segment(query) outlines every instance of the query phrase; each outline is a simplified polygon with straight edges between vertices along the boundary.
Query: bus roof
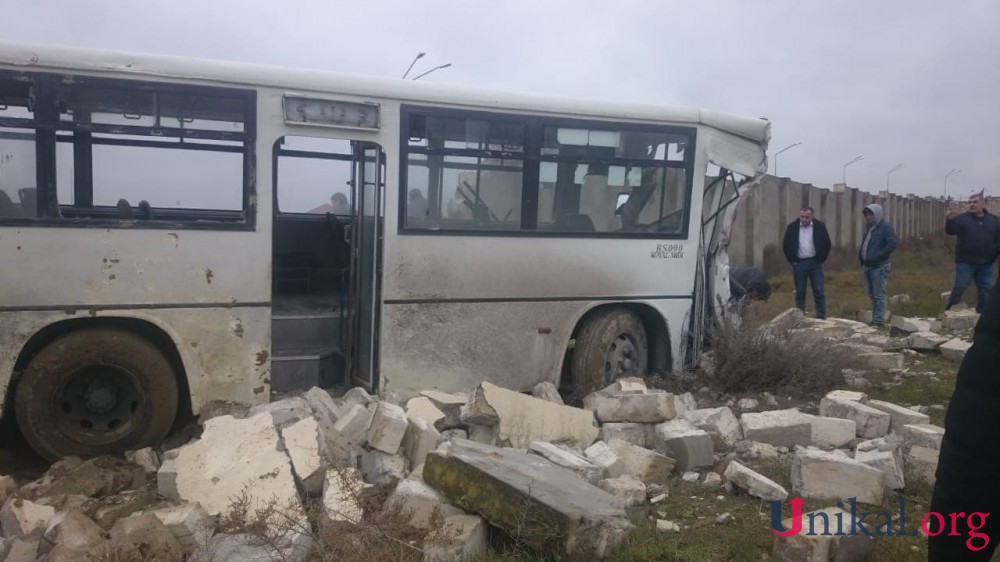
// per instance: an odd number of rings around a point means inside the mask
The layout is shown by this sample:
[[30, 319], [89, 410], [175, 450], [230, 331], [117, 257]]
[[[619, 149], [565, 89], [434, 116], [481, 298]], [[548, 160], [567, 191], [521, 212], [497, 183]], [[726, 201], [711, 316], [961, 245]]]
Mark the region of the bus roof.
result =
[[568, 115], [705, 125], [764, 145], [769, 141], [770, 123], [765, 119], [740, 116], [691, 107], [627, 103], [506, 92], [387, 78], [238, 62], [15, 42], [0, 41], [0, 65], [55, 71], [77, 70], [115, 73], [282, 88], [297, 91], [381, 98], [402, 101], [455, 105], [478, 109], [505, 109]]

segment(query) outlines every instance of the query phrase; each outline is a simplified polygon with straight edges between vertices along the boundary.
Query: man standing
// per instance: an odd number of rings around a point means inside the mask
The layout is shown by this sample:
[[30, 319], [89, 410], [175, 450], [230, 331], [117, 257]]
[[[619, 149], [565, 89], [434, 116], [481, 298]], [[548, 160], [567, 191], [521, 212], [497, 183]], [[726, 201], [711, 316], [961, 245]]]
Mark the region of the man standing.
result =
[[985, 209], [983, 192], [971, 195], [968, 201], [968, 212], [958, 214], [953, 210], [949, 210], [946, 215], [945, 232], [949, 235], [957, 235], [956, 250], [955, 282], [947, 305], [949, 309], [960, 301], [964, 292], [973, 280], [977, 288], [977, 299], [976, 312], [982, 313], [985, 308], [988, 296], [993, 284], [993, 264], [1000, 249], [1000, 220]]
[[863, 268], [868, 295], [872, 304], [872, 326], [883, 326], [885, 321], [887, 298], [886, 284], [891, 268], [889, 260], [898, 243], [893, 227], [884, 217], [882, 207], [878, 204], [872, 204], [864, 207], [863, 214], [867, 223], [859, 252], [859, 259]]
[[825, 301], [823, 265], [829, 254], [831, 247], [831, 241], [825, 224], [813, 216], [815, 211], [810, 207], [805, 207], [800, 211], [798, 220], [794, 221], [787, 226], [783, 241], [783, 251], [788, 261], [792, 266], [797, 308], [805, 312], [805, 305], [807, 282], [811, 285], [815, 303], [816, 318], [825, 319]]

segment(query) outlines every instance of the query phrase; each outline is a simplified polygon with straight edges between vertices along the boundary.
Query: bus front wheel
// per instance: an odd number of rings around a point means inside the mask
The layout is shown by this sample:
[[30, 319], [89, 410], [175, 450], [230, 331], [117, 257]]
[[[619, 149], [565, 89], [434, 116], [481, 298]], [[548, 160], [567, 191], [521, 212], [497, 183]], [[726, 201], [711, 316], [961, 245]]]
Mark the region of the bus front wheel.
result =
[[17, 383], [14, 407], [19, 428], [30, 446], [49, 461], [70, 455], [86, 457], [117, 453], [158, 444], [167, 436], [175, 418], [178, 406], [178, 388], [174, 370], [164, 353], [147, 339], [127, 331], [108, 328], [78, 330], [62, 336], [47, 345], [32, 358]]
[[585, 321], [576, 338], [572, 356], [572, 388], [574, 400], [579, 400], [591, 392], [602, 388], [623, 377], [644, 376], [648, 359], [648, 344], [646, 332], [640, 317], [633, 311], [622, 308], [614, 308], [598, 312]]

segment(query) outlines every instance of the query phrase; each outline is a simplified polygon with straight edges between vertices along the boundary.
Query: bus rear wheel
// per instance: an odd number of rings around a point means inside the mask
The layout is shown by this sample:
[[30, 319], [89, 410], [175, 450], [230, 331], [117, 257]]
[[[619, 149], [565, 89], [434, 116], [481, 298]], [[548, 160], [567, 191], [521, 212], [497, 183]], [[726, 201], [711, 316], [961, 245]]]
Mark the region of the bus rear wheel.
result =
[[178, 388], [174, 370], [164, 353], [147, 339], [126, 331], [106, 327], [76, 331], [60, 337], [46, 346], [31, 360], [17, 383], [14, 407], [19, 428], [29, 445], [44, 458], [52, 460], [69, 455], [87, 457], [117, 453], [158, 444], [167, 436], [175, 418], [178, 406]]
[[574, 401], [580, 400], [589, 393], [603, 388], [620, 378], [645, 375], [648, 359], [648, 344], [646, 332], [640, 317], [633, 311], [622, 308], [614, 308], [598, 312], [586, 321], [577, 335], [572, 355], [572, 389]]

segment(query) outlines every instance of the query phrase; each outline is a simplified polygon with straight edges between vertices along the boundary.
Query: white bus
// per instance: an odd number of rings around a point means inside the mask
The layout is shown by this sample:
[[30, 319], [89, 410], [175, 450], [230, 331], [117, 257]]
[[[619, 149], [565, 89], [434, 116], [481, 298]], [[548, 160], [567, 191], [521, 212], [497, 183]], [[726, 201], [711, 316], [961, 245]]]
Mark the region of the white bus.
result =
[[162, 440], [174, 424], [215, 400], [260, 404], [279, 391], [330, 382], [336, 375], [374, 391], [463, 390], [485, 380], [521, 391], [547, 380], [578, 394], [621, 376], [676, 371], [697, 360], [706, 319], [728, 301], [726, 239], [738, 201], [765, 172], [769, 122], [685, 108], [619, 104], [489, 92], [432, 84], [224, 62], [0, 42], [0, 392], [4, 416], [13, 416], [29, 444], [43, 456], [92, 455], [136, 448]]

